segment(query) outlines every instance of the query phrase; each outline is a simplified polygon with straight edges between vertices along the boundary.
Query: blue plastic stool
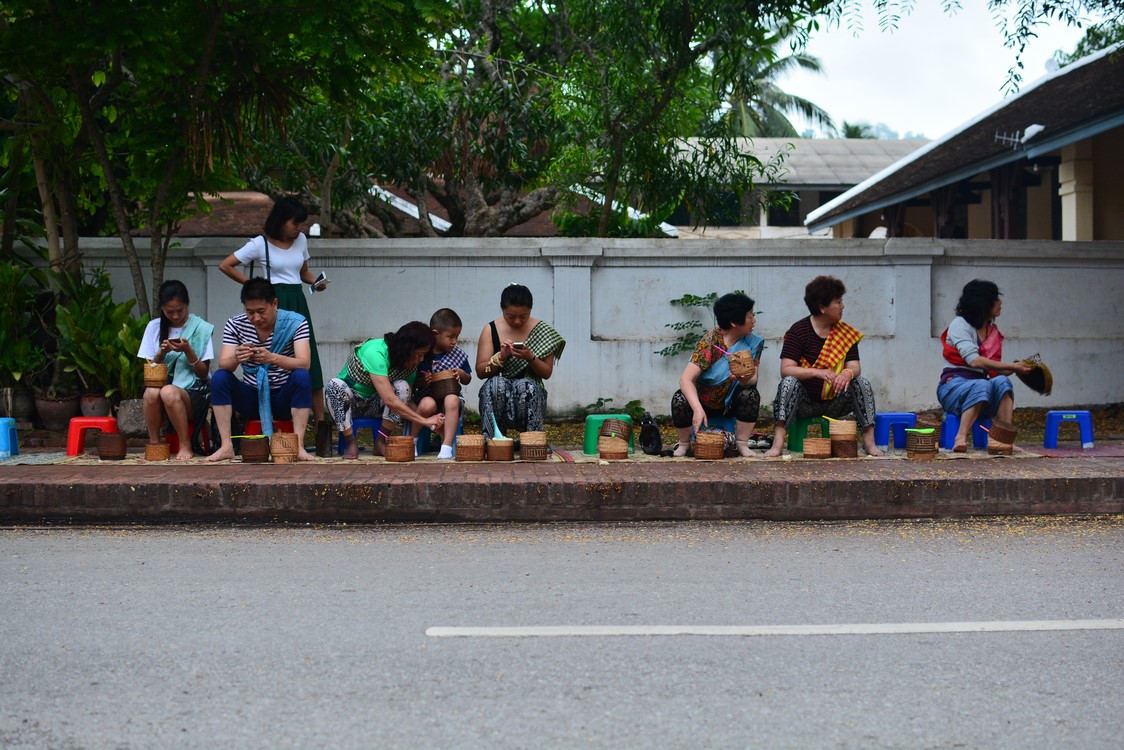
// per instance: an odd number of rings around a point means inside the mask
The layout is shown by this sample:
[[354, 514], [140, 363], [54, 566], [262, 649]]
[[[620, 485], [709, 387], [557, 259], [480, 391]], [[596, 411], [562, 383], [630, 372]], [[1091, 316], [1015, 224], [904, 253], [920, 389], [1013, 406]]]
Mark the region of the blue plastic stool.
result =
[[[632, 425], [632, 417], [626, 414], [594, 414], [586, 417], [583, 439], [583, 453], [587, 455], [598, 455], [598, 441], [600, 429], [604, 421], [608, 419], [618, 419]], [[636, 431], [635, 426], [629, 437], [629, 452], [633, 453]]]
[[906, 435], [905, 430], [916, 426], [917, 415], [913, 413], [883, 412], [875, 415], [873, 436], [876, 446], [883, 451], [889, 450], [891, 431], [893, 436], [893, 444], [896, 449], [903, 449], [906, 444]]
[[708, 428], [720, 428], [734, 434], [736, 428], [736, 421], [735, 417], [723, 416], [712, 417], [708, 415], [706, 419]]
[[[960, 424], [960, 416], [946, 412], [941, 429], [940, 448], [947, 450], [952, 450]], [[988, 444], [988, 433], [986, 428], [990, 428], [992, 419], [977, 419], [972, 428], [972, 445], [978, 449], [986, 449]]]
[[[377, 439], [377, 435], [381, 428], [382, 418], [377, 418], [360, 417], [358, 418], [353, 418], [353, 435], [357, 437], [360, 430], [369, 428], [372, 432], [372, 440]], [[341, 431], [338, 446], [338, 454], [342, 455], [346, 447], [346, 439]]]
[[1074, 422], [1078, 425], [1083, 449], [1090, 449], [1094, 447], [1094, 435], [1093, 424], [1090, 411], [1084, 410], [1073, 410], [1069, 411], [1051, 410], [1046, 413], [1044, 448], [1057, 448], [1060, 427], [1063, 422]]
[[790, 452], [803, 453], [803, 441], [807, 435], [808, 427], [814, 424], [819, 424], [821, 437], [829, 437], [829, 431], [828, 420], [824, 417], [808, 417], [791, 419], [788, 424], [787, 448]]
[[18, 436], [16, 426], [16, 422], [14, 418], [5, 417], [0, 419], [0, 459], [5, 459], [19, 455]]

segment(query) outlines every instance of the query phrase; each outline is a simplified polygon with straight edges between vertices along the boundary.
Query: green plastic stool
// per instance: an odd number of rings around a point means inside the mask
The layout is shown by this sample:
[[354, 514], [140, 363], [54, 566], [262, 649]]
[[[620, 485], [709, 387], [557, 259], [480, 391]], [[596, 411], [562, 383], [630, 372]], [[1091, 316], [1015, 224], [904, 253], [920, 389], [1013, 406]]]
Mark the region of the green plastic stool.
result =
[[[583, 453], [587, 455], [598, 455], [598, 442], [599, 432], [603, 422], [608, 419], [618, 419], [633, 425], [632, 418], [625, 414], [598, 414], [586, 416], [583, 445]], [[634, 426], [629, 439], [629, 452], [633, 453], [636, 431]]]
[[803, 441], [807, 435], [808, 427], [814, 424], [819, 424], [821, 437], [829, 437], [828, 419], [822, 417], [795, 418], [788, 423], [787, 447], [790, 452], [803, 453]]

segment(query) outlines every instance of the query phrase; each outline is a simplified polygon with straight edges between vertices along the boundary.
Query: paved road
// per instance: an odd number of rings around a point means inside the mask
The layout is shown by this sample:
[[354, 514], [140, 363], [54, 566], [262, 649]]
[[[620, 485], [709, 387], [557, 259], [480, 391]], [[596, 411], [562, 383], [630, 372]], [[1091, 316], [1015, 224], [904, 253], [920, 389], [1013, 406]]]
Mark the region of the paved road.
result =
[[786, 524], [757, 523], [578, 526], [251, 528], [247, 527], [0, 529], [0, 748], [606, 747], [1045, 748], [1119, 748], [1124, 731], [1124, 629], [872, 635], [499, 638], [439, 638], [425, 635], [429, 627], [544, 625], [781, 625], [1108, 620], [1124, 619], [1124, 517], [904, 523]]

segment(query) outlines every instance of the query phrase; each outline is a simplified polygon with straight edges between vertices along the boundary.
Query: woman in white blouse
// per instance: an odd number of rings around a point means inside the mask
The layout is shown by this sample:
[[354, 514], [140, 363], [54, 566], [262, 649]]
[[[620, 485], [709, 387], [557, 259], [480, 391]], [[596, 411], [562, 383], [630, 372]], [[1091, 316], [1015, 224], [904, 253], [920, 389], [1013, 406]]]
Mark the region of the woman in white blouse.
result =
[[[279, 308], [301, 314], [308, 322], [311, 362], [309, 370], [312, 387], [312, 410], [318, 425], [323, 418], [323, 379], [310, 312], [303, 286], [317, 283], [318, 279], [308, 268], [308, 241], [301, 228], [308, 217], [307, 210], [294, 198], [284, 197], [277, 200], [265, 222], [262, 234], [252, 239], [222, 262], [219, 267], [222, 272], [242, 285], [253, 275], [264, 276], [274, 284], [279, 302]], [[244, 274], [237, 269], [241, 265], [249, 265], [249, 275]], [[315, 289], [322, 292], [327, 284], [322, 281]]]

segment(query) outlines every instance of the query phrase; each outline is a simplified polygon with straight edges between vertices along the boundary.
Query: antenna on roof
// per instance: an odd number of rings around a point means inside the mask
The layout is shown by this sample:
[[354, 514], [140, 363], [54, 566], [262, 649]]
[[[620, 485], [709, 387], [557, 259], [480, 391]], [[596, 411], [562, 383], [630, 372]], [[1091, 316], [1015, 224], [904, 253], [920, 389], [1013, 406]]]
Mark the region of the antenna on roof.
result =
[[995, 143], [1010, 146], [1012, 149], [1017, 150], [1022, 147], [1030, 140], [1045, 130], [1045, 126], [1037, 123], [1029, 126], [1022, 132], [1017, 131], [1010, 133], [996, 131], [995, 136]]

